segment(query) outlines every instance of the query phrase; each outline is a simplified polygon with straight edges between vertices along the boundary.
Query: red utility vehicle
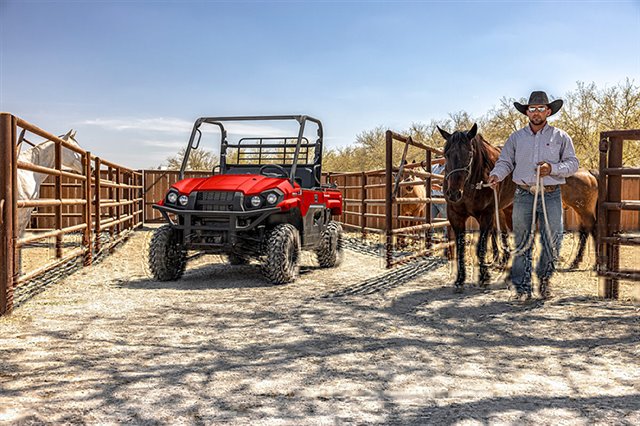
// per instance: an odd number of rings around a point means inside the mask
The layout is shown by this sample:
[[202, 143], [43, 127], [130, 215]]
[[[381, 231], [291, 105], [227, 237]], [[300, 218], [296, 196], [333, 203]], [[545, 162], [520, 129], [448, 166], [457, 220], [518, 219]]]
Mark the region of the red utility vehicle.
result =
[[[152, 207], [161, 212], [167, 223], [155, 231], [149, 247], [149, 266], [155, 278], [162, 281], [179, 279], [185, 271], [188, 250], [228, 255], [230, 264], [246, 264], [251, 258], [260, 260], [264, 277], [277, 285], [295, 280], [299, 272], [300, 249], [314, 250], [321, 267], [332, 267], [338, 265], [342, 257], [341, 226], [331, 217], [342, 213], [342, 195], [333, 186], [321, 184], [321, 172], [323, 131], [321, 122], [314, 118], [302, 115], [293, 116], [211, 117], [200, 118], [195, 122], [182, 164], [179, 181], [171, 187], [165, 197]], [[190, 153], [199, 147], [203, 132], [213, 133], [221, 140], [219, 174], [212, 173], [212, 177], [183, 179]], [[297, 135], [273, 136], [283, 129], [276, 123], [293, 123], [297, 129]], [[246, 132], [250, 122], [259, 125], [242, 137], [242, 131], [228, 132], [225, 126], [234, 123]], [[307, 125], [317, 127], [317, 132], [309, 142]], [[269, 136], [253, 136], [258, 131]]]

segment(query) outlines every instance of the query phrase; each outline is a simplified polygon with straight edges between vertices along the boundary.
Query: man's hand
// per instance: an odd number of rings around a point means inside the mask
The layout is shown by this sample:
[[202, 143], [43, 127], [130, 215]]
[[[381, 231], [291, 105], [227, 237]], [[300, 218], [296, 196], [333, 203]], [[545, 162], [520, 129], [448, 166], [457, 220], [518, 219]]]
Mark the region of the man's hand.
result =
[[487, 182], [491, 187], [491, 188], [495, 188], [499, 182], [499, 181], [498, 177], [494, 175], [490, 175], [490, 176]]
[[540, 167], [540, 176], [543, 177], [550, 175], [552, 170], [551, 165], [547, 162], [539, 162], [538, 164]]

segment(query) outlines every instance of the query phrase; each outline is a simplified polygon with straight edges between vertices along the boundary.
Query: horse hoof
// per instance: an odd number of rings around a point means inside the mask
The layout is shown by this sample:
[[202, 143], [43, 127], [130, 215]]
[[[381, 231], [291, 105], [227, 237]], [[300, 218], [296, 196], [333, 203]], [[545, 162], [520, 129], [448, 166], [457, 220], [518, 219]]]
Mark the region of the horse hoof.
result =
[[455, 295], [456, 294], [461, 294], [465, 291], [464, 290], [463, 286], [455, 286], [453, 291]]

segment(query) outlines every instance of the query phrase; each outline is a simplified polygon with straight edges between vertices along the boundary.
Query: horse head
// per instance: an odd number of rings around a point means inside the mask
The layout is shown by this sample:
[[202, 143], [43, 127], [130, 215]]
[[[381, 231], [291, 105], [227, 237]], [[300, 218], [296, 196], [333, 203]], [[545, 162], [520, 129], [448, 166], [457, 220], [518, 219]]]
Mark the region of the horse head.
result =
[[[83, 162], [82, 161], [83, 155], [75, 151], [63, 147], [62, 152], [62, 165], [64, 169], [71, 170], [81, 174], [84, 174]], [[76, 146], [79, 148], [81, 147], [75, 138], [76, 131], [72, 129], [60, 138], [70, 144]]]
[[460, 202], [463, 198], [465, 185], [469, 178], [471, 172], [474, 155], [474, 148], [472, 142], [477, 133], [477, 124], [474, 124], [469, 131], [457, 131], [451, 134], [442, 129], [438, 125], [438, 130], [446, 141], [444, 149], [444, 155], [446, 160], [446, 164], [444, 172], [443, 192], [447, 201], [455, 204]]

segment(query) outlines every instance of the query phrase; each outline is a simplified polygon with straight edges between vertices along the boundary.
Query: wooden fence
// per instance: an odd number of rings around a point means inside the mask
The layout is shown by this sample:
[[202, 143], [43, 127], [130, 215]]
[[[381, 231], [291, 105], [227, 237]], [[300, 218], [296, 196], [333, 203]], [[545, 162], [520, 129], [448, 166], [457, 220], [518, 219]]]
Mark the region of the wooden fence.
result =
[[[104, 160], [36, 126], [8, 113], [0, 113], [0, 238], [0, 315], [12, 309], [15, 290], [24, 284], [39, 277], [56, 268], [81, 257], [84, 265], [90, 265], [93, 259], [126, 237], [126, 232], [143, 224], [142, 191], [142, 173]], [[54, 143], [54, 166], [48, 167], [19, 160], [21, 144], [30, 143], [31, 135]], [[19, 199], [19, 177], [35, 177], [33, 173], [50, 175], [39, 199]], [[36, 229], [31, 228], [23, 235], [19, 235], [19, 210], [38, 208], [35, 220], [47, 219], [46, 225]], [[70, 172], [63, 169], [63, 150], [70, 150], [78, 155], [82, 163], [82, 173]], [[39, 252], [34, 252], [32, 256], [27, 256], [35, 245], [49, 246], [49, 239], [53, 239], [53, 260], [49, 261]], [[22, 273], [23, 257], [34, 258], [32, 263], [36, 267]], [[75, 246], [64, 241], [65, 237], [81, 234], [81, 241]]]
[[[0, 315], [12, 309], [14, 289], [74, 258], [82, 257], [85, 265], [91, 264], [93, 258], [125, 238], [127, 232], [147, 222], [160, 222], [163, 218], [150, 206], [163, 198], [170, 186], [178, 180], [179, 171], [147, 170], [137, 171], [104, 160], [11, 114], [0, 113], [0, 255]], [[339, 220], [348, 228], [358, 230], [363, 234], [376, 233], [386, 237], [388, 267], [451, 244], [447, 242], [435, 245], [430, 242], [430, 230], [447, 226], [448, 222], [431, 218], [431, 203], [444, 203], [443, 198], [431, 196], [431, 183], [443, 178], [426, 171], [414, 171], [415, 167], [430, 165], [433, 153], [440, 154], [436, 150], [389, 131], [387, 135], [387, 157], [385, 169], [366, 172], [326, 173], [325, 180], [337, 184], [344, 196], [344, 211]], [[612, 148], [601, 151], [601, 182], [608, 182], [608, 188], [600, 187], [601, 195], [599, 218], [606, 217], [599, 225], [599, 247], [606, 249], [598, 260], [602, 294], [609, 297], [616, 294], [616, 279], [639, 279], [640, 271], [618, 271], [616, 260], [617, 244], [640, 245], [637, 238], [627, 239], [618, 236], [619, 231], [640, 231], [640, 209], [634, 200], [640, 200], [640, 169], [620, 169], [616, 153], [621, 150], [622, 138], [640, 138], [638, 130], [624, 133], [608, 132], [603, 136]], [[28, 141], [27, 132], [55, 143], [55, 161], [53, 167], [42, 167], [19, 161], [18, 138]], [[20, 267], [23, 250], [47, 239], [54, 239], [55, 259], [23, 274]], [[19, 171], [43, 173], [50, 176], [42, 185], [39, 200], [18, 200], [17, 184]], [[426, 250], [400, 260], [391, 259], [393, 239], [403, 234], [419, 235], [427, 241]], [[419, 176], [429, 195], [423, 199], [405, 199], [397, 194], [397, 189], [410, 184], [401, 182], [401, 178], [408, 175]], [[62, 170], [62, 154], [64, 149], [76, 152], [82, 159], [82, 174]], [[35, 209], [26, 236], [18, 236], [18, 209]], [[400, 205], [419, 202], [426, 204], [425, 217], [403, 216]], [[424, 149], [425, 160], [415, 165], [405, 164], [406, 149], [409, 145]], [[64, 251], [63, 240], [65, 235], [81, 233], [82, 239], [78, 248]], [[391, 147], [394, 141], [405, 144], [405, 154], [395, 166]], [[577, 216], [570, 209], [565, 214], [566, 229], [577, 229]], [[212, 173], [208, 171], [186, 171], [186, 178], [208, 177]], [[471, 218], [468, 227], [477, 229], [477, 225]]]
[[640, 193], [630, 194], [623, 190], [623, 176], [633, 176], [640, 179], [640, 167], [623, 167], [623, 146], [625, 141], [638, 143], [640, 139], [640, 129], [634, 130], [602, 132], [599, 146], [600, 154], [599, 172], [600, 171], [598, 206], [598, 225], [597, 240], [598, 250], [597, 267], [599, 278], [599, 296], [606, 298], [618, 298], [619, 280], [630, 280], [640, 282], [640, 269], [632, 270], [621, 270], [620, 265], [620, 245], [640, 246], [640, 238], [637, 234], [633, 235], [624, 233], [623, 224], [623, 213], [633, 213], [637, 216], [640, 212]]

